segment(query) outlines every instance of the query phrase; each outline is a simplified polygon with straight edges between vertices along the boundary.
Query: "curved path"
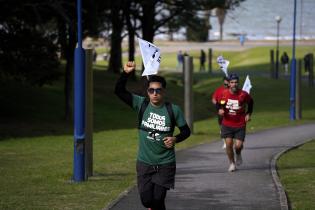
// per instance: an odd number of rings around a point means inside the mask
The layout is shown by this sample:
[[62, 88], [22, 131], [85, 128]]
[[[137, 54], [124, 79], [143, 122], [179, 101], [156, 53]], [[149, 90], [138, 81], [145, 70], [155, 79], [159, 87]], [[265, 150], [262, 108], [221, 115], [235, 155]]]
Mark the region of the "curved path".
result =
[[[228, 166], [228, 161], [225, 152], [221, 149], [222, 143], [221, 141], [200, 145], [193, 148], [180, 151], [177, 154], [177, 165], [176, 186], [175, 190], [170, 190], [167, 196], [166, 205], [168, 210], [181, 210], [185, 209], [194, 210], [216, 210], [245, 209], [249, 210], [254, 209], [265, 209], [272, 210], [287, 209], [286, 198], [275, 172], [275, 158], [279, 153], [315, 138], [315, 124], [308, 124], [297, 126], [272, 129], [247, 135], [245, 145], [243, 152], [243, 163], [236, 172], [231, 173], [227, 172]], [[118, 210], [144, 210], [141, 204], [138, 196], [137, 189], [133, 187], [109, 207], [105, 209]]]

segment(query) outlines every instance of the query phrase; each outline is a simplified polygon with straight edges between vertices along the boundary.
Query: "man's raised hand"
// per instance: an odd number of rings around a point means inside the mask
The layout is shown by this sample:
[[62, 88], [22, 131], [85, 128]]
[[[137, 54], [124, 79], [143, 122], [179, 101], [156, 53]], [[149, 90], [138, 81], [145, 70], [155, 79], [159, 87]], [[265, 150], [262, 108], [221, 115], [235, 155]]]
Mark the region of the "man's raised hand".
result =
[[135, 70], [136, 66], [136, 65], [134, 61], [128, 61], [124, 66], [124, 72], [125, 72], [129, 74], [131, 72]]

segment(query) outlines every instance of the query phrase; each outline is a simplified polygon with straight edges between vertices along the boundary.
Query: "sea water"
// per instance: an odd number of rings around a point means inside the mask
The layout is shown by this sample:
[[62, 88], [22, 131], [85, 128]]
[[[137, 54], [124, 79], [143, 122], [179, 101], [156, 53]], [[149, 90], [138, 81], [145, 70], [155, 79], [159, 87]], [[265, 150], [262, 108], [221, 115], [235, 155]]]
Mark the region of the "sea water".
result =
[[[223, 27], [223, 39], [235, 39], [241, 34], [245, 34], [247, 39], [254, 40], [275, 40], [277, 37], [277, 22], [275, 18], [277, 16], [281, 16], [281, 21], [279, 24], [279, 39], [285, 40], [288, 39], [292, 39], [293, 35], [294, 2], [294, 0], [246, 0], [233, 10], [229, 10], [226, 16]], [[296, 15], [296, 39], [315, 39], [315, 0], [297, 0]], [[219, 26], [217, 17], [213, 16], [209, 19], [212, 26], [209, 39], [219, 39]], [[215, 12], [211, 13], [215, 15]]]

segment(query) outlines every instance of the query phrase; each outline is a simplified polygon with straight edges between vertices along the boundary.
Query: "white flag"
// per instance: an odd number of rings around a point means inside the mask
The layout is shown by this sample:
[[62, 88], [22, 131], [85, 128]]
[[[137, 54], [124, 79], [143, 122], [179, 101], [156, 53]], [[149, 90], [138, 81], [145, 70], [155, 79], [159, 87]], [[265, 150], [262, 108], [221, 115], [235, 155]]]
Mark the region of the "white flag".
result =
[[227, 69], [230, 62], [229, 61], [224, 59], [223, 56], [219, 56], [217, 59], [217, 62], [220, 67], [220, 69], [224, 72], [227, 77], [228, 77], [228, 73]]
[[142, 76], [152, 75], [157, 74], [161, 60], [160, 53], [160, 49], [151, 43], [139, 38], [138, 37], [139, 45], [140, 49], [144, 66], [145, 68], [143, 73]]
[[250, 89], [252, 88], [251, 82], [248, 75], [247, 76], [244, 83], [242, 90], [247, 92], [249, 94], [250, 93]]

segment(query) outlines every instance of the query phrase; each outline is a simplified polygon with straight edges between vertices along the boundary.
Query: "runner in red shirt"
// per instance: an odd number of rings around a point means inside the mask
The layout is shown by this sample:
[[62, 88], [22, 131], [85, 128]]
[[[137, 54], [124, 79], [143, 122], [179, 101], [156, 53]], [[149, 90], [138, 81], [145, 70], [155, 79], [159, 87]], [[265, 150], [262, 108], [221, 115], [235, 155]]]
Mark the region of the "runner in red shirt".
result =
[[[223, 116], [221, 128], [221, 137], [225, 139], [226, 143], [226, 151], [230, 162], [229, 171], [231, 172], [236, 170], [235, 162], [237, 166], [238, 165], [242, 164], [242, 159], [241, 152], [243, 148], [243, 143], [245, 139], [246, 131], [246, 124], [250, 119], [251, 114], [253, 110], [253, 100], [250, 95], [246, 92], [238, 88], [239, 78], [237, 74], [231, 74], [229, 77], [229, 89], [223, 91], [216, 106], [218, 111], [219, 115]], [[235, 149], [236, 157], [234, 161], [233, 139], [235, 139]]]
[[[222, 85], [216, 89], [212, 95], [212, 102], [215, 106], [216, 105], [224, 90], [228, 89], [228, 86], [229, 82], [227, 77], [225, 75], [223, 78], [223, 85]], [[219, 115], [218, 116], [218, 123], [220, 127], [221, 130], [221, 125], [223, 117]], [[222, 149], [225, 149], [226, 147], [225, 139], [223, 138], [222, 137], [223, 144]]]

